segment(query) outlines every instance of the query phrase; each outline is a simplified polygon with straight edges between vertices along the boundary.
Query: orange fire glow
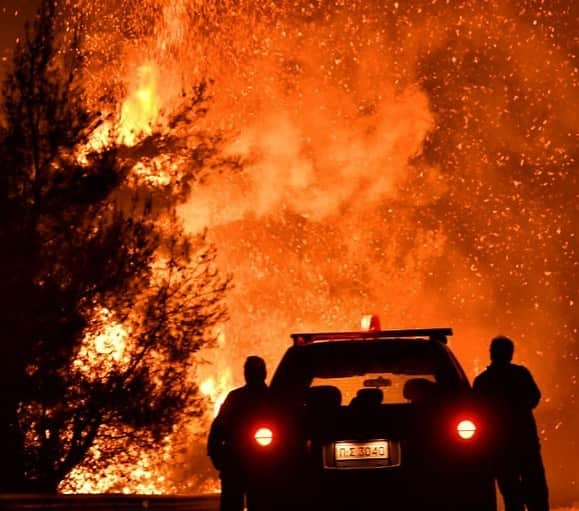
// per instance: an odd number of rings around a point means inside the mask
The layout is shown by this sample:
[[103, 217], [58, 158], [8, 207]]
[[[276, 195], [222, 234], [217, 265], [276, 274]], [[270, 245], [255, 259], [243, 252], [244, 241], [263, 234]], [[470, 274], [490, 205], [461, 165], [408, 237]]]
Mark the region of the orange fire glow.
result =
[[103, 308], [95, 312], [95, 318], [102, 326], [99, 333], [87, 337], [84, 342], [73, 364], [76, 369], [94, 377], [98, 379], [99, 375], [95, 369], [102, 367], [108, 369], [109, 364], [126, 365], [130, 360], [129, 347], [127, 341], [131, 333], [121, 324], [115, 321], [114, 316], [110, 310]]
[[[206, 354], [192, 378], [209, 402], [207, 417], [149, 453], [140, 453], [131, 469], [116, 464], [97, 476], [78, 468], [63, 487], [69, 491], [163, 492], [211, 488], [214, 482], [204, 457], [204, 429], [233, 385], [240, 384], [243, 358], [252, 353], [264, 355], [271, 370], [285, 348], [289, 331], [355, 328], [362, 311], [379, 311], [383, 328], [452, 325], [457, 333], [453, 347], [471, 375], [486, 365], [488, 339], [500, 331], [516, 338], [518, 361], [531, 367], [544, 391], [541, 433], [554, 468], [557, 446], [571, 439], [579, 417], [566, 409], [577, 400], [576, 251], [576, 137], [577, 71], [565, 38], [568, 12], [540, 6], [518, 9], [507, 1], [478, 2], [273, 1], [142, 0], [122, 9], [87, 0], [78, 3], [91, 14], [86, 43], [94, 55], [86, 85], [93, 97], [109, 84], [122, 84], [115, 120], [95, 134], [95, 144], [109, 144], [112, 132], [119, 133], [116, 142], [130, 146], [157, 129], [185, 91], [204, 78], [213, 80], [207, 116], [194, 129], [212, 130], [226, 135], [225, 154], [239, 158], [243, 168], [237, 172], [206, 172], [178, 209], [189, 233], [206, 229], [218, 249], [220, 268], [234, 275], [235, 287], [227, 298], [231, 320], [224, 326], [220, 347]], [[130, 334], [112, 320], [99, 336], [88, 340], [93, 359], [104, 356], [121, 364]], [[160, 188], [177, 182], [178, 173], [164, 157], [134, 167], [134, 178]], [[164, 462], [179, 448], [191, 457], [174, 472]], [[578, 481], [561, 467], [553, 478]], [[88, 350], [79, 355], [79, 367], [87, 367]]]
[[142, 64], [137, 68], [135, 77], [130, 89], [131, 91], [122, 104], [118, 130], [119, 142], [129, 146], [134, 145], [139, 136], [148, 135], [152, 133], [152, 124], [157, 120], [159, 113], [159, 105], [160, 101], [158, 88], [157, 67], [153, 64]]

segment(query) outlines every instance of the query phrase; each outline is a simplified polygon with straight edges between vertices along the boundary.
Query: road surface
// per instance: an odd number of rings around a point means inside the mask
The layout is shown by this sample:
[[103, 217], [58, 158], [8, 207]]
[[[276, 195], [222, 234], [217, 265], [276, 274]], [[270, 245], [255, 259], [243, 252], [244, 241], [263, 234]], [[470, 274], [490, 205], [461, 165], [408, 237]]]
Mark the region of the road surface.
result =
[[[218, 511], [218, 493], [208, 495], [184, 496], [118, 495], [67, 495], [49, 496], [27, 495], [0, 495], [0, 511]], [[567, 507], [554, 509], [551, 511], [579, 511], [579, 502], [572, 507]]]
[[186, 496], [134, 495], [59, 495], [55, 496], [21, 495], [0, 495], [0, 511], [127, 511], [218, 511], [218, 494]]

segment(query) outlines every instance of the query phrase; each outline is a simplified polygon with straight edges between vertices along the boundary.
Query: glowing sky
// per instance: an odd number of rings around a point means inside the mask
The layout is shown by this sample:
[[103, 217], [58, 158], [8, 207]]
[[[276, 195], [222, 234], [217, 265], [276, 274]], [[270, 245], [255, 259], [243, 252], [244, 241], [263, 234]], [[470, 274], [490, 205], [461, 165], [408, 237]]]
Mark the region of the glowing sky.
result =
[[[273, 15], [265, 2], [235, 1], [214, 2], [143, 0], [127, 4], [127, 24], [116, 14], [107, 19], [105, 2], [92, 4], [103, 26], [89, 42], [100, 48], [107, 73], [135, 88], [145, 87], [164, 107], [180, 80], [192, 80], [205, 64], [217, 83], [210, 111], [215, 122], [230, 122], [239, 133], [233, 148], [248, 162], [242, 174], [219, 175], [194, 191], [180, 211], [190, 231], [209, 224], [224, 272], [233, 272], [236, 286], [229, 299], [231, 314], [224, 360], [239, 375], [240, 361], [248, 350], [263, 352], [272, 363], [287, 344], [287, 334], [293, 329], [354, 327], [357, 316], [369, 308], [386, 316], [385, 327], [451, 325], [457, 330], [455, 348], [470, 375], [485, 366], [488, 337], [499, 332], [513, 336], [518, 343], [517, 360], [531, 367], [545, 393], [539, 416], [549, 468], [558, 495], [576, 495], [579, 450], [576, 431], [579, 426], [577, 374], [579, 370], [577, 303], [577, 169], [578, 140], [577, 2], [528, 0], [505, 1], [452, 0], [271, 2]], [[4, 58], [21, 28], [24, 11], [31, 13], [35, 1], [1, 1], [0, 46]]]

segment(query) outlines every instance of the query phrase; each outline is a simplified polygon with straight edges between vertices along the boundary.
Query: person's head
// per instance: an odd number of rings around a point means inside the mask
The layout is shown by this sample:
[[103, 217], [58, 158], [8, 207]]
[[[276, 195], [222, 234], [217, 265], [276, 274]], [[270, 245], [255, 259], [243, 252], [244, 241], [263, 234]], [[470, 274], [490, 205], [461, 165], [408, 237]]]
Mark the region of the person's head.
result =
[[248, 356], [245, 362], [244, 367], [244, 372], [245, 380], [248, 385], [253, 385], [260, 384], [264, 382], [266, 377], [266, 368], [265, 361], [261, 357], [257, 356]]
[[493, 339], [491, 343], [490, 350], [490, 355], [492, 363], [502, 365], [509, 364], [512, 359], [514, 351], [514, 344], [512, 340], [504, 336], [498, 336]]

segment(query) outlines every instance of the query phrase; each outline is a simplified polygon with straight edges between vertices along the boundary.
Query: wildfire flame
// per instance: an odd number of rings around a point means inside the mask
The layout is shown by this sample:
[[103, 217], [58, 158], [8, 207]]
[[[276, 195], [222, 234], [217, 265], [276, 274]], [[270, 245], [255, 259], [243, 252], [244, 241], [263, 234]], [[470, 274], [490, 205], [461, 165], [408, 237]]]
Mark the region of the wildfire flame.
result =
[[224, 373], [221, 374], [218, 380], [212, 376], [203, 381], [200, 386], [200, 392], [204, 395], [208, 397], [213, 405], [213, 416], [216, 416], [228, 393], [232, 389], [231, 378], [231, 372], [229, 368], [226, 368]]
[[200, 382], [199, 389], [202, 394], [207, 397], [212, 406], [210, 417], [212, 419], [216, 416], [228, 393], [234, 386], [233, 374], [228, 363], [221, 355], [222, 351], [227, 349], [224, 325], [217, 330], [217, 347], [205, 353], [206, 360], [206, 364], [197, 370], [196, 377]]
[[131, 91], [127, 98], [123, 102], [118, 130], [118, 142], [130, 146], [134, 145], [140, 136], [152, 134], [152, 125], [158, 118], [160, 107], [160, 100], [158, 90], [158, 68], [154, 63], [142, 64], [137, 68]]
[[97, 378], [99, 373], [95, 373], [95, 368], [109, 365], [110, 364], [128, 365], [130, 361], [130, 355], [128, 347], [128, 340], [130, 333], [123, 325], [115, 321], [113, 312], [105, 308], [101, 308], [95, 314], [95, 319], [103, 325], [99, 333], [87, 336], [76, 358], [73, 362], [73, 365], [76, 369]]
[[[356, 327], [361, 311], [380, 311], [384, 328], [452, 324], [458, 334], [455, 349], [471, 374], [487, 360], [487, 340], [501, 329], [519, 340], [518, 357], [535, 371], [545, 395], [544, 413], [554, 414], [562, 402], [563, 388], [572, 388], [571, 402], [576, 403], [576, 379], [570, 380], [577, 354], [575, 223], [569, 211], [576, 211], [576, 136], [577, 72], [569, 49], [568, 8], [550, 10], [546, 5], [516, 8], [511, 2], [330, 2], [150, 0], [122, 4], [124, 10], [89, 0], [78, 0], [78, 8], [89, 13], [86, 43], [94, 55], [85, 87], [95, 98], [106, 85], [121, 83], [116, 118], [94, 135], [94, 147], [108, 143], [113, 133], [129, 147], [151, 132], [189, 86], [209, 77], [215, 82], [204, 128], [228, 134], [227, 154], [238, 156], [244, 168], [236, 173], [211, 173], [194, 187], [179, 211], [190, 233], [209, 227], [223, 270], [234, 273], [236, 287], [228, 298], [231, 321], [223, 327], [223, 344], [192, 377], [211, 404], [205, 423], [190, 426], [199, 438], [229, 389], [240, 382], [243, 358], [254, 351], [265, 356], [271, 369], [277, 361], [290, 331]], [[169, 474], [162, 460], [178, 441], [172, 437], [158, 456], [141, 453], [128, 481], [125, 466], [112, 466], [102, 478], [78, 469], [64, 486], [69, 491], [107, 491], [123, 480], [121, 491], [171, 491], [177, 487], [200, 489], [202, 482], [189, 474]], [[121, 364], [131, 335], [112, 320], [79, 357], [79, 369], [100, 356]], [[159, 188], [174, 183], [175, 169], [163, 157], [134, 168], [135, 177]], [[190, 465], [213, 485], [198, 456]], [[569, 440], [578, 414], [565, 414]], [[553, 436], [555, 429], [548, 421], [542, 437]], [[560, 363], [567, 369], [564, 376], [554, 368]], [[192, 449], [203, 452], [203, 438]], [[568, 386], [556, 383], [569, 376]]]

